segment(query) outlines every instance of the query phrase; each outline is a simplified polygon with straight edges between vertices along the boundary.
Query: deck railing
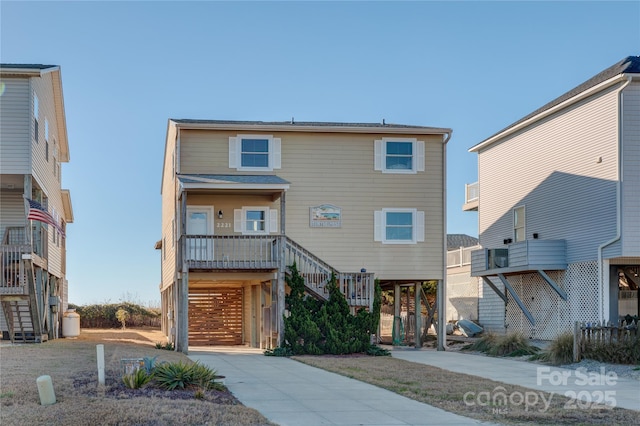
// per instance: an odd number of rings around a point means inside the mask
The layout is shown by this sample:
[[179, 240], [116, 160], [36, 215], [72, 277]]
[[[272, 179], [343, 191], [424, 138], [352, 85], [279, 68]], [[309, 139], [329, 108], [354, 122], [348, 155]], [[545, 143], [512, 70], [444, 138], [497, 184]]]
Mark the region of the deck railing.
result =
[[479, 189], [478, 182], [474, 182], [476, 183], [469, 184], [465, 184], [465, 203], [469, 203], [473, 201], [475, 201], [479, 199]]
[[285, 259], [286, 265], [291, 265], [295, 262], [298, 271], [305, 280], [305, 284], [308, 290], [324, 300], [329, 298], [328, 284], [333, 273], [335, 276], [339, 290], [344, 294], [348, 304], [353, 307], [360, 306], [372, 307], [374, 291], [374, 274], [365, 272], [340, 272], [293, 240], [287, 238], [285, 245]]
[[280, 252], [283, 236], [253, 235], [244, 236], [228, 235], [217, 236], [211, 235], [186, 235], [181, 238], [182, 251], [184, 258], [192, 269], [250, 269], [255, 270], [278, 269], [280, 265]]
[[471, 252], [480, 248], [480, 246], [474, 246], [472, 247], [460, 247], [459, 249], [451, 250], [447, 252], [447, 268], [459, 267], [471, 264]]
[[24, 268], [23, 255], [31, 254], [31, 246], [23, 244], [13, 244], [9, 245], [4, 245], [0, 246], [0, 294], [28, 294], [28, 285]]

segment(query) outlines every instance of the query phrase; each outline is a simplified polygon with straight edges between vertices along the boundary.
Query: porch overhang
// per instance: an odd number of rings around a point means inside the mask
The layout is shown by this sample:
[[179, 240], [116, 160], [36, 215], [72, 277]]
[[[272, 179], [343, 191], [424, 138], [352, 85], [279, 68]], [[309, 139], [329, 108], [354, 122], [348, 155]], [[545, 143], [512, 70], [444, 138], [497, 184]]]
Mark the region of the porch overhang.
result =
[[289, 182], [275, 175], [228, 175], [180, 174], [178, 176], [180, 194], [185, 191], [196, 191], [200, 190], [209, 193], [227, 193], [232, 192], [236, 193], [269, 194], [275, 199], [288, 190], [290, 186]]

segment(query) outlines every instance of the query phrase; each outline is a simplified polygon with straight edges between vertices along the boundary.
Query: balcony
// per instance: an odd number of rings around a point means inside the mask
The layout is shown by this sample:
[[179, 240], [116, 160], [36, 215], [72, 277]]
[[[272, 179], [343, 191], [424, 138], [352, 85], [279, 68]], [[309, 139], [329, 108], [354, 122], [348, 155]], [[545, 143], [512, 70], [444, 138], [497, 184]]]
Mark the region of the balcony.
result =
[[279, 269], [282, 250], [283, 237], [278, 235], [252, 235], [248, 236], [226, 235], [221, 236], [207, 235], [183, 235], [180, 242], [185, 261], [191, 270], [270, 270]]
[[477, 182], [470, 184], [465, 184], [465, 202], [462, 208], [463, 211], [477, 211], [479, 203], [479, 186]]
[[501, 274], [503, 275], [520, 274], [537, 271], [560, 270], [566, 270], [567, 266], [566, 255], [566, 240], [528, 240], [510, 244], [505, 247], [489, 249], [484, 248], [471, 252], [471, 276], [481, 277]]

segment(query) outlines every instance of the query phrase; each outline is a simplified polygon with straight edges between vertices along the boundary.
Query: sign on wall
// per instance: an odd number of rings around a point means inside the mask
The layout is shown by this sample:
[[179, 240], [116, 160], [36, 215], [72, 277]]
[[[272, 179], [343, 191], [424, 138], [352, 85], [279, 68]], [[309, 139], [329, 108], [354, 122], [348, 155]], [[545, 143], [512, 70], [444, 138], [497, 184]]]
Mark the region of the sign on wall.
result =
[[310, 207], [310, 227], [327, 228], [337, 228], [341, 227], [341, 208], [330, 204], [324, 204], [316, 206]]

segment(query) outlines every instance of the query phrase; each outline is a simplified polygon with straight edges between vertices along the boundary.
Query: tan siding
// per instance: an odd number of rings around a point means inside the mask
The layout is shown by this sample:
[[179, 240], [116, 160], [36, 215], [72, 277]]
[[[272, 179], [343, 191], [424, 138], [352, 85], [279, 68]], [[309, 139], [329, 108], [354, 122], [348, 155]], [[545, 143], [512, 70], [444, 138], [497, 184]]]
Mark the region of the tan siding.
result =
[[624, 104], [623, 109], [623, 160], [622, 209], [622, 256], [640, 256], [640, 198], [638, 194], [640, 186], [640, 82], [635, 82], [628, 86], [623, 93]]
[[[503, 239], [513, 237], [512, 208], [524, 204], [526, 208], [526, 233], [528, 239], [535, 231], [544, 239], [568, 239], [568, 262], [595, 257], [597, 245], [612, 237], [615, 232], [615, 181], [617, 177], [617, 97], [613, 88], [605, 92], [585, 100], [479, 152], [479, 178], [480, 186], [479, 227], [481, 244], [486, 247], [501, 247]], [[585, 236], [584, 229], [591, 225], [594, 231]]]
[[[341, 271], [358, 271], [364, 267], [382, 279], [441, 279], [443, 266], [442, 169], [442, 136], [415, 136], [419, 140], [425, 141], [425, 172], [403, 175], [382, 173], [374, 170], [374, 140], [388, 135], [370, 134], [345, 134], [277, 133], [264, 132], [282, 139], [282, 169], [271, 172], [290, 182], [290, 188], [286, 195], [286, 234]], [[181, 131], [181, 148], [180, 165], [182, 173], [239, 173], [228, 168], [228, 138], [239, 132], [196, 131]], [[374, 211], [392, 207], [413, 208], [425, 212], [425, 242], [414, 245], [386, 245], [373, 241]], [[325, 203], [334, 204], [342, 208], [342, 227], [338, 229], [319, 229], [309, 227], [309, 207]], [[216, 210], [229, 210], [225, 205], [214, 202]], [[273, 208], [279, 209], [279, 201]]]
[[[179, 240], [175, 239], [179, 234], [179, 222], [176, 216], [176, 187], [173, 162], [175, 159], [176, 136], [174, 127], [170, 127], [168, 135], [163, 168], [163, 180], [161, 184], [162, 200], [162, 240], [166, 243], [161, 252], [162, 271], [161, 284], [161, 289], [165, 289], [174, 282], [176, 269], [176, 251], [179, 250]], [[175, 219], [175, 237], [172, 223]], [[162, 252], [165, 252], [165, 257], [162, 256]]]
[[32, 113], [31, 92], [29, 79], [21, 78], [3, 78], [1, 82], [5, 84], [5, 90], [0, 99], [0, 169], [2, 174], [27, 174], [31, 173], [30, 144], [32, 136]]

